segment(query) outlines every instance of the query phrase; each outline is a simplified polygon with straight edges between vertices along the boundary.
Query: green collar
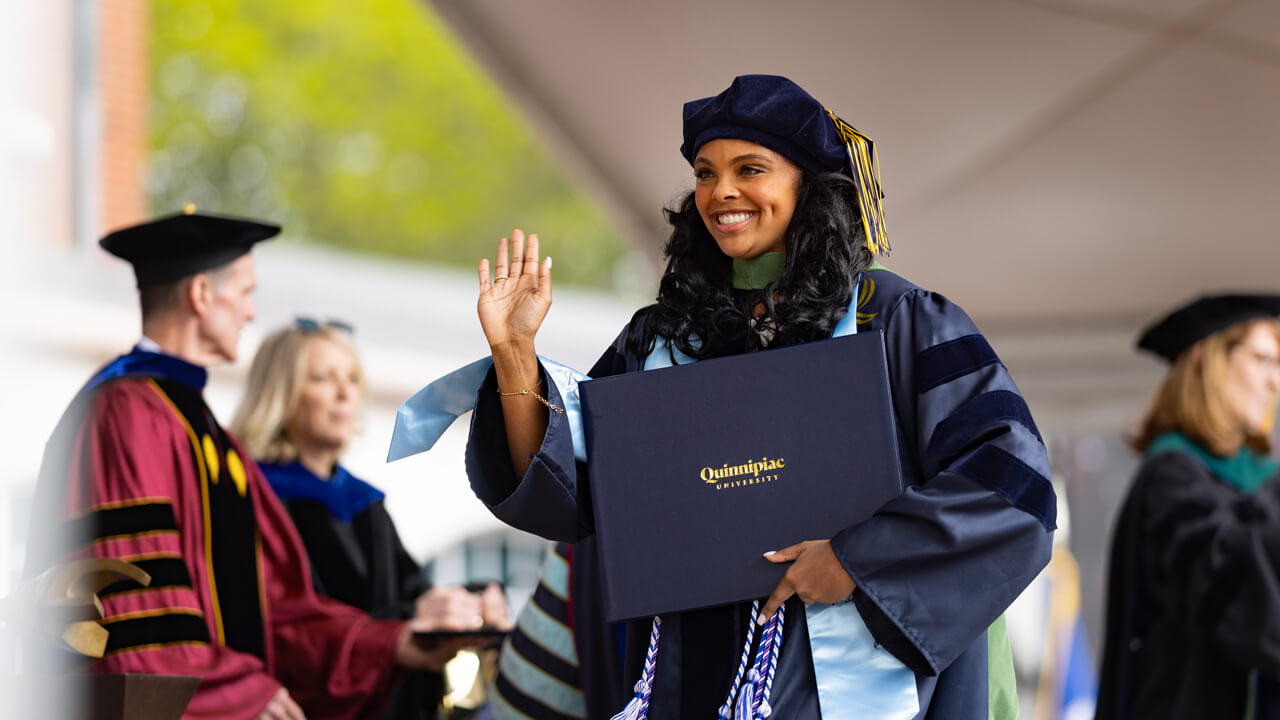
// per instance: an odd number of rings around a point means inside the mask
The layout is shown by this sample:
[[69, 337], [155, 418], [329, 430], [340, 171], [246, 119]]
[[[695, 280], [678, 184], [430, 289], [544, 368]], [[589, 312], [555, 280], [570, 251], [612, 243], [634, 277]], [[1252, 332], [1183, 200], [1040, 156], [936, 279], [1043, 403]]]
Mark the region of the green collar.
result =
[[[785, 252], [769, 252], [753, 258], [745, 259], [733, 258], [732, 263], [732, 286], [737, 289], [751, 290], [764, 288], [770, 283], [779, 283], [785, 270], [786, 256]], [[873, 257], [871, 262], [864, 271], [884, 271], [896, 274]]]
[[888, 268], [881, 263], [880, 263], [879, 259], [873, 256], [871, 262], [866, 266], [865, 271], [879, 271], [894, 272]]
[[786, 263], [786, 252], [768, 252], [753, 258], [733, 258], [732, 263], [732, 286], [737, 289], [748, 290], [762, 289], [771, 283], [776, 285], [782, 278]]
[[1181, 433], [1169, 432], [1156, 438], [1146, 450], [1145, 457], [1151, 457], [1161, 452], [1173, 450], [1186, 452], [1204, 463], [1213, 475], [1245, 494], [1250, 494], [1272, 477], [1280, 467], [1277, 460], [1267, 455], [1256, 453], [1246, 447], [1242, 447], [1237, 453], [1230, 457], [1221, 457], [1211, 453]]

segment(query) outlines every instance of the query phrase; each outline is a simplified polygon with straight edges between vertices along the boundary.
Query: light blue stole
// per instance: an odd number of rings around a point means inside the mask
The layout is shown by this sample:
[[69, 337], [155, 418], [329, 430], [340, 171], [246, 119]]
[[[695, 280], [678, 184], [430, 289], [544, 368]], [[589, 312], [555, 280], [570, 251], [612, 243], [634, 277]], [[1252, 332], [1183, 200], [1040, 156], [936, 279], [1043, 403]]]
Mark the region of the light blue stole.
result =
[[[826, 720], [909, 720], [920, 712], [914, 673], [889, 652], [878, 646], [852, 602], [830, 605], [818, 603], [806, 606], [806, 618], [822, 718]], [[434, 381], [407, 400], [399, 409], [388, 455], [388, 463], [429, 449], [458, 417], [474, 409], [480, 387], [492, 364], [492, 358], [482, 358]], [[585, 463], [586, 454], [578, 383], [591, 379], [587, 375], [539, 356], [549, 380], [557, 386], [570, 429], [576, 459]], [[641, 367], [648, 370], [696, 362], [660, 337]], [[857, 334], [857, 288], [850, 309], [834, 329], [832, 337]]]

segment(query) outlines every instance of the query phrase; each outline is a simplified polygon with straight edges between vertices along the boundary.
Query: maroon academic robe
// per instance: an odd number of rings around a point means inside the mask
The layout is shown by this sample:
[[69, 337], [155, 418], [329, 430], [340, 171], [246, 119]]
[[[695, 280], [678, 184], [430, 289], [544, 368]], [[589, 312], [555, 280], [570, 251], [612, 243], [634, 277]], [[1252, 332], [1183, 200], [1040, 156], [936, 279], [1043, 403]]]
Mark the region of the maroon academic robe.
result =
[[71, 408], [47, 450], [41, 481], [45, 501], [64, 522], [55, 548], [29, 557], [57, 561], [90, 556], [121, 558], [139, 565], [153, 576], [146, 589], [131, 582], [118, 583], [100, 592], [110, 637], [105, 656], [91, 666], [95, 672], [198, 675], [203, 679], [183, 718], [254, 719], [283, 684], [312, 720], [375, 718], [398, 675], [392, 656], [403, 622], [373, 620], [359, 610], [315, 595], [306, 553], [288, 516], [248, 453], [218, 425], [202, 399], [203, 371], [197, 386], [160, 375], [124, 377], [108, 381]]

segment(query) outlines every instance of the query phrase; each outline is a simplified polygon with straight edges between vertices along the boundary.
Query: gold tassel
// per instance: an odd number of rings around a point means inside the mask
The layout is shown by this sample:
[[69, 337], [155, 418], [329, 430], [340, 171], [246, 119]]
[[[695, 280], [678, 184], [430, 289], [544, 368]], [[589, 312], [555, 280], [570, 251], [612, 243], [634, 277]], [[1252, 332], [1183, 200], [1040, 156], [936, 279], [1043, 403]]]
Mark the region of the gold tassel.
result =
[[882, 198], [883, 194], [880, 187], [878, 160], [872, 140], [858, 131], [831, 111], [827, 111], [848, 151], [851, 171], [855, 181], [868, 248], [875, 254], [888, 254], [891, 250], [885, 227]]

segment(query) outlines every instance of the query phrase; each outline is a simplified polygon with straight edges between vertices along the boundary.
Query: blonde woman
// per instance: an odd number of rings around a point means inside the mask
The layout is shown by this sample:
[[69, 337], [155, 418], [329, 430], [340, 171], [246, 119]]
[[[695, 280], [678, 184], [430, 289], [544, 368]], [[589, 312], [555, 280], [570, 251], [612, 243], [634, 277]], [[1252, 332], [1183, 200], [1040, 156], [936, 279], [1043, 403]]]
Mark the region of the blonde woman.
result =
[[[433, 620], [437, 629], [461, 631], [486, 626], [509, 626], [502, 591], [493, 585], [481, 596], [459, 588], [431, 588], [403, 545], [383, 502], [383, 493], [345, 470], [339, 460], [356, 430], [365, 385], [350, 326], [332, 321], [324, 323], [301, 317], [294, 324], [272, 333], [262, 344], [252, 364], [246, 394], [231, 426], [253, 455], [298, 528], [310, 560], [317, 591], [364, 610], [376, 618], [420, 618]], [[417, 673], [398, 690], [383, 717], [389, 719], [432, 717], [440, 696], [439, 666], [434, 673]], [[449, 641], [453, 647], [440, 646], [441, 667], [466, 640]]]
[[1202, 298], [1176, 310], [1143, 333], [1137, 345], [1171, 363], [1171, 369], [1155, 394], [1132, 445], [1144, 458], [1120, 515], [1113, 541], [1106, 636], [1097, 719], [1280, 718], [1280, 486], [1268, 436], [1280, 383], [1280, 295], [1225, 295]]

